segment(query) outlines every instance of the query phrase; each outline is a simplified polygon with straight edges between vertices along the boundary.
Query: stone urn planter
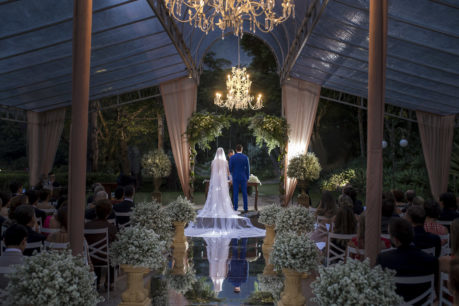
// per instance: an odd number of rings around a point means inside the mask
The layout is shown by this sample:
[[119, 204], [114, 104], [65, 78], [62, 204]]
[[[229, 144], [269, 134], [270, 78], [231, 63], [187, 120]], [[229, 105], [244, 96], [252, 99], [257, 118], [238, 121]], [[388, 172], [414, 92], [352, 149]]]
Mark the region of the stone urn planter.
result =
[[186, 257], [188, 246], [187, 248], [187, 244], [183, 243], [185, 244], [178, 244], [174, 246], [173, 253], [172, 252], [173, 258], [173, 264], [171, 273], [175, 275], [185, 275], [187, 270], [187, 257]]
[[149, 293], [144, 284], [143, 276], [150, 271], [148, 268], [139, 267], [135, 267], [130, 265], [119, 265], [127, 275], [127, 289], [121, 294], [122, 302], [118, 305], [123, 306], [142, 306], [151, 305], [151, 299], [148, 297]]
[[284, 289], [281, 295], [281, 299], [278, 304], [280, 306], [303, 306], [306, 300], [304, 296], [302, 295], [301, 290], [301, 277], [303, 273], [290, 269], [283, 268], [282, 270], [285, 277], [284, 285]]
[[265, 260], [265, 266], [263, 272], [264, 275], [274, 275], [278, 274], [274, 271], [274, 266], [270, 263], [269, 258], [273, 247], [275, 236], [275, 226], [273, 225], [266, 225], [265, 227], [266, 231], [266, 235], [263, 242], [262, 250], [263, 256]]
[[309, 197], [305, 191], [305, 190], [307, 187], [307, 181], [303, 180], [298, 180], [298, 186], [300, 187], [301, 191], [301, 192], [298, 196], [298, 204], [307, 208], [309, 208]]
[[154, 186], [154, 190], [152, 193], [152, 199], [159, 203], [161, 203], [162, 199], [162, 196], [160, 191], [160, 187], [162, 182], [162, 178], [154, 178], [153, 180]]
[[185, 244], [186, 244], [187, 241], [184, 233], [184, 229], [186, 224], [186, 222], [173, 222], [173, 224], [175, 228], [175, 234], [173, 240], [173, 244], [175, 248], [176, 245]]

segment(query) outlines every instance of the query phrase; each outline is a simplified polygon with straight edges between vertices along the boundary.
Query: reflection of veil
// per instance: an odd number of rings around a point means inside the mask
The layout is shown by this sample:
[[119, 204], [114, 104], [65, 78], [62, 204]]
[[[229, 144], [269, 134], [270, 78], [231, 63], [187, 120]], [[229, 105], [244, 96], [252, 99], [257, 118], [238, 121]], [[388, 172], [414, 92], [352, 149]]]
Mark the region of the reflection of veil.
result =
[[225, 237], [229, 238], [248, 237], [265, 237], [265, 231], [253, 226], [248, 218], [239, 216], [234, 210], [229, 193], [228, 178], [229, 172], [228, 163], [223, 148], [218, 148], [214, 159], [211, 165], [211, 175], [206, 202], [203, 209], [199, 211], [195, 223], [191, 222], [185, 231], [185, 236], [204, 237]]
[[205, 238], [206, 243], [207, 247], [207, 256], [209, 263], [209, 276], [212, 280], [214, 292], [218, 293], [218, 292], [222, 291], [223, 282], [227, 276], [228, 268], [227, 262], [229, 253], [229, 244], [232, 239], [226, 238]]

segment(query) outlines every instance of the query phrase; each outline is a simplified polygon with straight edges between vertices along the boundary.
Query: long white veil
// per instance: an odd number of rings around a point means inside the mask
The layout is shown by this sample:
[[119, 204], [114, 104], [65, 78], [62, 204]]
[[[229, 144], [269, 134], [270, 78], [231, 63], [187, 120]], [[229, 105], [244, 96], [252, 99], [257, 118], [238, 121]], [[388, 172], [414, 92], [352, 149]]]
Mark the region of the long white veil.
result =
[[185, 235], [195, 237], [224, 237], [229, 238], [252, 237], [264, 237], [266, 231], [253, 226], [248, 218], [239, 216], [234, 210], [229, 194], [229, 172], [228, 163], [223, 148], [218, 148], [214, 159], [211, 165], [211, 175], [207, 199], [203, 209], [199, 211], [195, 223], [191, 222], [185, 230]]

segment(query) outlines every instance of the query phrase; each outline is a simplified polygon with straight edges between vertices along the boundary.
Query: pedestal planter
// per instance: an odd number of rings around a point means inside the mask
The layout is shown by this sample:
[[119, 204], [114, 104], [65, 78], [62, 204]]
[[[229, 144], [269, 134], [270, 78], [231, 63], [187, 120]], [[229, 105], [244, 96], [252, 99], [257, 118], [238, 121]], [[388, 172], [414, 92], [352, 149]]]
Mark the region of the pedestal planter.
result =
[[154, 191], [152, 194], [152, 199], [159, 203], [161, 203], [162, 198], [161, 195], [160, 188], [162, 180], [162, 178], [153, 178], [154, 187]]
[[175, 234], [173, 239], [173, 243], [174, 247], [177, 245], [184, 244], [187, 242], [186, 238], [184, 234], [184, 230], [186, 223], [187, 222], [173, 222], [173, 224], [175, 228]]
[[121, 265], [121, 267], [126, 274], [127, 272], [127, 280], [128, 286], [126, 290], [122, 294], [122, 302], [118, 305], [123, 306], [144, 306], [151, 305], [151, 300], [148, 296], [148, 290], [144, 286], [143, 275], [149, 272], [148, 268], [129, 266], [131, 265]]
[[263, 256], [265, 260], [265, 266], [263, 272], [264, 275], [275, 275], [276, 273], [274, 270], [274, 266], [269, 262], [269, 258], [271, 253], [275, 237], [275, 233], [274, 226], [272, 225], [266, 225], [265, 227], [266, 231], [266, 235], [263, 244], [262, 248]]
[[284, 285], [284, 290], [281, 295], [281, 299], [278, 304], [280, 306], [303, 306], [306, 300], [304, 296], [302, 295], [301, 290], [301, 279], [302, 273], [291, 269], [286, 269], [282, 269], [285, 278]]
[[307, 208], [309, 208], [309, 197], [305, 191], [305, 190], [307, 186], [307, 182], [302, 180], [298, 180], [298, 185], [301, 189], [301, 192], [298, 196], [298, 204]]
[[187, 262], [186, 254], [187, 250], [187, 244], [183, 243], [174, 245], [173, 254], [173, 259], [174, 259], [171, 273], [175, 275], [185, 275], [187, 266], [186, 264]]

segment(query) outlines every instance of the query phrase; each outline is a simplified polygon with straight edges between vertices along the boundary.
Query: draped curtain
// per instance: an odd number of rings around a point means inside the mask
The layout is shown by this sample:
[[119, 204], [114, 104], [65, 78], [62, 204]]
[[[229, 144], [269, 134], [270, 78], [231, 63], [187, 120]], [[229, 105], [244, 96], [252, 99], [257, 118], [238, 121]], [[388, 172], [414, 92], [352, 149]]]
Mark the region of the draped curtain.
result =
[[297, 155], [306, 153], [308, 148], [309, 143], [312, 132], [318, 104], [320, 96], [320, 85], [319, 85], [296, 79], [290, 79], [283, 84], [282, 89], [282, 99], [283, 115], [286, 119], [290, 127], [289, 140], [287, 149], [286, 166], [284, 170], [284, 183], [286, 195], [284, 205], [287, 205], [292, 197], [297, 183], [295, 179], [287, 178], [287, 165], [290, 160]]
[[452, 149], [455, 119], [455, 115], [442, 116], [424, 112], [418, 111], [416, 113], [425, 161], [428, 173], [430, 186], [433, 197], [438, 201], [440, 194], [447, 191], [448, 182]]
[[40, 175], [47, 174], [51, 171], [53, 165], [55, 156], [60, 140], [64, 126], [65, 118], [65, 108], [61, 108], [40, 113], [31, 111], [27, 111], [27, 144], [28, 152], [29, 174], [29, 182], [30, 186], [34, 186], [38, 184], [40, 180]]
[[197, 95], [197, 83], [192, 79], [184, 78], [164, 83], [160, 85], [160, 89], [162, 97], [169, 135], [173, 154], [183, 192], [185, 196], [190, 197], [190, 165], [189, 161], [190, 155], [188, 142], [185, 136], [188, 120], [196, 109]]

